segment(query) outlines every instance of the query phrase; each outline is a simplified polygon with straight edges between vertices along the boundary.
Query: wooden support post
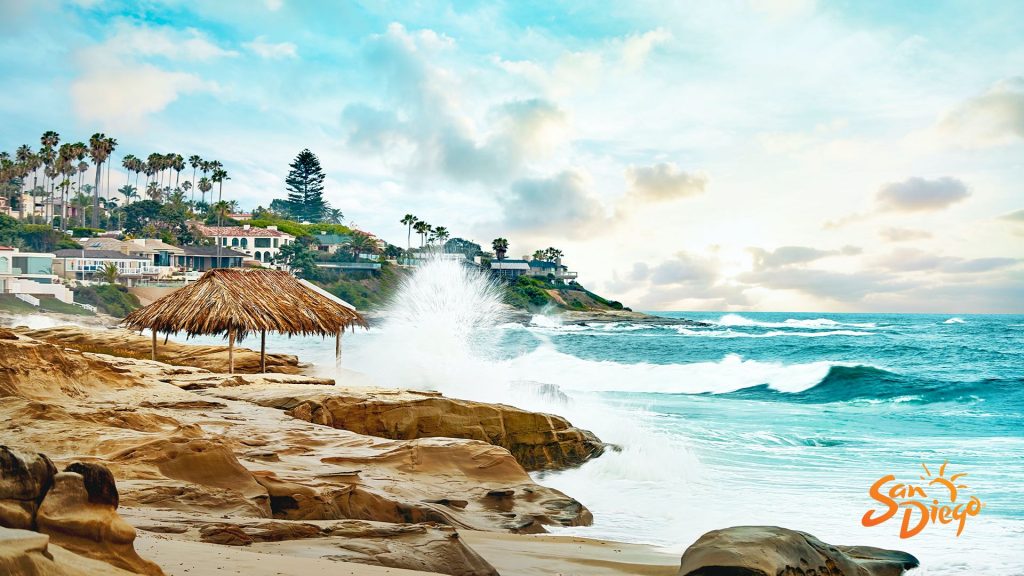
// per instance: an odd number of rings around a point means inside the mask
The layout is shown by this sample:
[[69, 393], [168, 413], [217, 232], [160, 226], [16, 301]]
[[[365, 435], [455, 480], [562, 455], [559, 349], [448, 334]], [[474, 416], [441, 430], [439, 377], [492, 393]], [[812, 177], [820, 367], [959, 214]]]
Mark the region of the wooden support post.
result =
[[264, 329], [261, 333], [261, 352], [260, 350], [261, 358], [261, 373], [266, 373], [266, 366], [265, 343], [266, 332]]
[[336, 367], [340, 367], [341, 362], [342, 346], [342, 331], [339, 331], [336, 335]]
[[157, 357], [157, 333], [155, 329], [152, 329], [152, 360], [156, 361]]
[[235, 335], [234, 328], [229, 328], [229, 348], [228, 352], [229, 362], [229, 373], [232, 374], [234, 373], [234, 367], [233, 350], [235, 339]]

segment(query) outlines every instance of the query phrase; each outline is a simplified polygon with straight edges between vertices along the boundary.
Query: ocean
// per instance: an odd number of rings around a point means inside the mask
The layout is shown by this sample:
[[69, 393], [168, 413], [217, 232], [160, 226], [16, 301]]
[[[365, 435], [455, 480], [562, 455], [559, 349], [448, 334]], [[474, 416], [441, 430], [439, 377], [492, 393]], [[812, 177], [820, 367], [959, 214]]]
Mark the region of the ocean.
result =
[[[594, 514], [593, 526], [551, 529], [556, 533], [652, 544], [679, 553], [706, 531], [737, 525], [777, 525], [808, 532], [829, 543], [879, 546], [913, 552], [923, 563], [914, 575], [980, 574], [1001, 576], [1024, 575], [1024, 316], [797, 313], [654, 312], [666, 321], [565, 324], [553, 316], [537, 315], [526, 325], [502, 318], [499, 294], [480, 279], [465, 278], [461, 267], [438, 263], [421, 271], [401, 290], [382, 325], [344, 336], [343, 368], [365, 373], [382, 386], [439, 390], [451, 396], [509, 404], [559, 414], [617, 447], [573, 470], [535, 473], [536, 480], [581, 500]], [[923, 502], [949, 503], [943, 488], [926, 484], [941, 471], [947, 478], [960, 473], [959, 505], [974, 497], [984, 505], [979, 514], [967, 517], [958, 537], [958, 523], [929, 523], [913, 537], [900, 538], [900, 513], [872, 528], [861, 525], [865, 512], [886, 507], [868, 494], [873, 483], [886, 475], [931, 491]], [[268, 337], [268, 351], [295, 353], [328, 375], [334, 375], [333, 340]], [[706, 326], [675, 324], [681, 318], [705, 322]]]

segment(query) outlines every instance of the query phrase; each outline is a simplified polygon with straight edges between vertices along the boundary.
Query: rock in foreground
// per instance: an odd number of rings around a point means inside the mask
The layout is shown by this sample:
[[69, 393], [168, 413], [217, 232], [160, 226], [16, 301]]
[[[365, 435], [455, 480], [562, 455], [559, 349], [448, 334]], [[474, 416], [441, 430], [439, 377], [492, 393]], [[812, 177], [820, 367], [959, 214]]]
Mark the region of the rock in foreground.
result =
[[862, 546], [832, 546], [806, 533], [773, 526], [738, 526], [706, 533], [684, 552], [678, 576], [899, 576], [907, 570], [918, 566], [919, 562], [914, 556], [903, 552]]

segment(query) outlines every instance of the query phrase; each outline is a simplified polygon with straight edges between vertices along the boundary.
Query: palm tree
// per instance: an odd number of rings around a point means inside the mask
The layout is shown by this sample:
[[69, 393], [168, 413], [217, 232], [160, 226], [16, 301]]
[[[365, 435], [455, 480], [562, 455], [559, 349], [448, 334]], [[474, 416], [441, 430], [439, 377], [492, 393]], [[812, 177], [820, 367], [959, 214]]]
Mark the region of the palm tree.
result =
[[175, 188], [179, 187], [180, 172], [185, 168], [185, 159], [179, 154], [170, 154], [169, 168], [175, 170]]
[[417, 217], [411, 214], [406, 214], [399, 222], [407, 226], [407, 252], [411, 250], [411, 233], [413, 225], [417, 223], [419, 220]]
[[[196, 177], [196, 172], [198, 167], [202, 165], [203, 161], [201, 157], [197, 155], [191, 155], [188, 160], [190, 166], [193, 167], [193, 177], [192, 182], [197, 182]], [[191, 200], [194, 203], [194, 191]]]
[[502, 238], [497, 238], [492, 241], [492, 248], [494, 251], [498, 260], [503, 260], [507, 252], [509, 245], [508, 239]]
[[327, 222], [333, 224], [341, 224], [344, 217], [343, 213], [340, 209], [332, 208], [328, 208], [325, 213]]
[[450, 236], [450, 234], [446, 227], [440, 226], [433, 229], [433, 238], [438, 242], [440, 246], [443, 246]]
[[[88, 170], [89, 166], [87, 162], [81, 161], [77, 164], [78, 180], [78, 189], [82, 191], [82, 184], [81, 180], [84, 173]], [[80, 223], [84, 228], [84, 219]]]
[[[223, 181], [230, 179], [226, 170], [222, 169], [220, 162], [215, 161], [216, 166], [214, 167], [211, 179], [213, 182], [218, 184], [218, 203], [222, 201], [222, 197]], [[223, 223], [220, 221], [219, 225]]]
[[162, 202], [162, 192], [159, 187], [158, 183], [154, 181], [150, 181], [147, 186], [146, 195], [152, 200], [158, 202]]
[[125, 206], [129, 205], [132, 197], [138, 197], [136, 188], [127, 184], [119, 189], [118, 188], [118, 192], [125, 196]]
[[[131, 154], [126, 154], [122, 160], [122, 165], [126, 173], [126, 185], [117, 191], [122, 193], [123, 188], [130, 186], [131, 173], [135, 171], [137, 159], [138, 158]], [[130, 203], [130, 196], [126, 196], [126, 203]]]
[[201, 203], [205, 205], [206, 204], [205, 197], [206, 193], [212, 189], [212, 183], [208, 177], [204, 177], [199, 180], [198, 187], [201, 192]]
[[356, 231], [351, 234], [349, 238], [345, 243], [351, 252], [354, 261], [358, 261], [360, 254], [377, 254], [380, 250], [380, 241], [368, 234]]
[[120, 274], [119, 270], [116, 264], [112, 262], [107, 262], [104, 266], [101, 272], [101, 277], [109, 284], [115, 284]]
[[[44, 192], [46, 191], [48, 182], [50, 179], [49, 186], [52, 193], [52, 178], [56, 175], [53, 166], [56, 159], [56, 154], [55, 149], [61, 139], [57, 132], [51, 130], [44, 132], [40, 139], [41, 145], [40, 155], [44, 166], [43, 175], [44, 173]], [[49, 204], [50, 208], [49, 212], [52, 213], [53, 202], [51, 193]], [[44, 219], [48, 217], [45, 203], [44, 205]]]
[[420, 220], [413, 225], [413, 229], [421, 236], [421, 248], [424, 246], [427, 234], [431, 231], [432, 228], [427, 222]]
[[543, 250], [538, 249], [533, 253], [532, 258], [532, 259], [537, 261], [541, 261], [545, 260], [545, 251]]
[[92, 225], [95, 229], [99, 227], [99, 191], [101, 180], [101, 173], [102, 165], [112, 153], [116, 147], [117, 143], [115, 139], [106, 137], [104, 133], [96, 133], [89, 139], [89, 154], [96, 168], [95, 184], [95, 188], [93, 192], [93, 204]]
[[[29, 172], [33, 173], [33, 179], [32, 188], [36, 188], [36, 172], [41, 163], [39, 157], [35, 154], [30, 146], [26, 144], [21, 146], [16, 150], [15, 157], [16, 161], [22, 164], [26, 171], [26, 176]], [[24, 203], [20, 196], [21, 190], [19, 190], [19, 220], [24, 219]]]

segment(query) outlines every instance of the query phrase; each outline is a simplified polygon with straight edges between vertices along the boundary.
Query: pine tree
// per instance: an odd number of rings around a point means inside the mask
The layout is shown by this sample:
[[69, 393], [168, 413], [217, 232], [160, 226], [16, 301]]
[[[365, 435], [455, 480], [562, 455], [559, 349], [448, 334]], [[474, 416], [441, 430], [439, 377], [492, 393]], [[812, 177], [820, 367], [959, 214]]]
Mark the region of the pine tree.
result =
[[301, 221], [319, 222], [323, 219], [327, 206], [323, 198], [324, 181], [326, 176], [316, 155], [308, 149], [304, 149], [290, 165], [290, 170], [286, 180], [288, 194], [287, 203], [288, 210], [292, 218]]

